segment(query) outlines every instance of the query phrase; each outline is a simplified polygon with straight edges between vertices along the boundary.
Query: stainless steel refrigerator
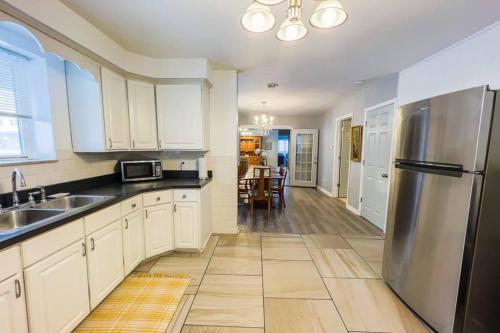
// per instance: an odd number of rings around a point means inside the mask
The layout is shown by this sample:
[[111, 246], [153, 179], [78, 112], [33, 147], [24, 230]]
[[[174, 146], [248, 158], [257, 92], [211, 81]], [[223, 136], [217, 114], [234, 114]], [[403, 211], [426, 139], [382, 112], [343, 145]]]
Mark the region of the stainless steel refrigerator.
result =
[[387, 229], [383, 268], [383, 277], [396, 294], [430, 326], [438, 332], [500, 332], [500, 94], [495, 107], [495, 93], [486, 87], [478, 87], [417, 102], [403, 106], [397, 111]]

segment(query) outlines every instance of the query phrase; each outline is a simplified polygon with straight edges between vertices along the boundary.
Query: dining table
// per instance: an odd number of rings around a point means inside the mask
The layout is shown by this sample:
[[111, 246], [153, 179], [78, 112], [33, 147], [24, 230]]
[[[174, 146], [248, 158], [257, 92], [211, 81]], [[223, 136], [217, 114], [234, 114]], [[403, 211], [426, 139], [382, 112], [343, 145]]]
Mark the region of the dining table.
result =
[[280, 172], [280, 167], [268, 166], [250, 166], [245, 174], [240, 180], [256, 180], [260, 178], [258, 176], [254, 176], [254, 170], [255, 168], [264, 169], [270, 168], [271, 172], [270, 177], [273, 180], [279, 180], [283, 178], [283, 176]]

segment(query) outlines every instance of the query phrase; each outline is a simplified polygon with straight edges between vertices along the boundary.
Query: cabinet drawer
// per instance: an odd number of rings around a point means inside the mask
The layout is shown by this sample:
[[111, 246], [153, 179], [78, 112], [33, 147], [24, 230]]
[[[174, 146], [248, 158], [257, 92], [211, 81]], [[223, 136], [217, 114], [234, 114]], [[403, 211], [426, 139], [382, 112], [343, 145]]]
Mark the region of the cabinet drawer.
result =
[[155, 205], [168, 203], [172, 202], [172, 192], [171, 190], [168, 190], [164, 191], [160, 191], [147, 193], [143, 194], [143, 198], [144, 206], [146, 207]]
[[199, 200], [199, 190], [175, 190], [174, 193], [174, 201], [177, 202], [198, 202]]
[[19, 246], [16, 246], [9, 248], [0, 252], [0, 282], [16, 274], [21, 271], [21, 258], [20, 253]]
[[121, 213], [120, 204], [117, 204], [110, 207], [101, 210], [97, 212], [87, 216], [84, 218], [85, 232], [86, 235], [90, 234], [104, 227], [121, 218]]
[[129, 214], [142, 208], [142, 197], [143, 196], [139, 195], [132, 198], [125, 200], [120, 203], [121, 207], [122, 216], [125, 216]]
[[23, 242], [21, 244], [23, 263], [23, 267], [27, 267], [47, 257], [84, 237], [83, 219], [79, 219], [52, 230], [51, 230], [36, 237]]

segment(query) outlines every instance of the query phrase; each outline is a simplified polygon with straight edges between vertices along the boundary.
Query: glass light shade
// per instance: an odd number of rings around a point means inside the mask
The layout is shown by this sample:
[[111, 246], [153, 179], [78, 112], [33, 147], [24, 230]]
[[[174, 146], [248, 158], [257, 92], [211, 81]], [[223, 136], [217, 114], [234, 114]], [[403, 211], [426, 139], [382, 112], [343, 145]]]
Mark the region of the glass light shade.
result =
[[299, 40], [305, 37], [309, 32], [300, 19], [293, 19], [287, 18], [282, 24], [277, 34], [277, 38], [282, 41], [288, 42], [289, 41], [294, 41]]
[[327, 0], [320, 3], [312, 15], [310, 19], [310, 24], [315, 27], [324, 29], [331, 28], [338, 26], [344, 23], [347, 19], [347, 14], [340, 2], [337, 0]]
[[274, 15], [268, 7], [260, 4], [254, 1], [248, 8], [246, 12], [241, 19], [241, 23], [244, 28], [249, 31], [259, 33], [268, 31], [273, 28], [276, 22]]
[[270, 5], [276, 5], [281, 3], [285, 1], [286, 0], [255, 0], [261, 4], [269, 6]]

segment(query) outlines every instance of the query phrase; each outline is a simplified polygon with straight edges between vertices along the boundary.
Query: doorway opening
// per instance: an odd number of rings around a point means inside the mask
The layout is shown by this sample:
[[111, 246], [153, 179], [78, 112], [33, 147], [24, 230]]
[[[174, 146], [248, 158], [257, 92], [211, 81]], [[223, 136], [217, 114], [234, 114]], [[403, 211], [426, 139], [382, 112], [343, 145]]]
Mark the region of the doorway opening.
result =
[[339, 165], [338, 172], [337, 194], [338, 198], [342, 199], [346, 201], [348, 194], [348, 184], [350, 164], [351, 130], [352, 118], [341, 119], [340, 125], [339, 138], [340, 146], [338, 160]]

